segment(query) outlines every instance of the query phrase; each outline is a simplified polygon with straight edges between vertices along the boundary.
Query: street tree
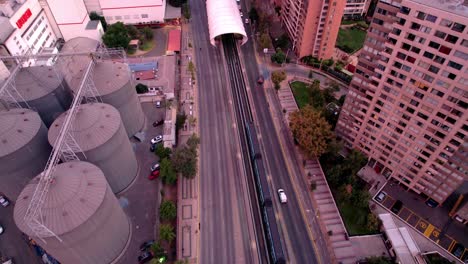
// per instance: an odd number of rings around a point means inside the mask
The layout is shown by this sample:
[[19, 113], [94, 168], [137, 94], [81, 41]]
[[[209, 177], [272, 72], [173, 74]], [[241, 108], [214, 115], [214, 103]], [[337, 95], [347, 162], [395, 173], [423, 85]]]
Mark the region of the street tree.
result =
[[367, 217], [367, 221], [366, 226], [368, 230], [378, 230], [380, 223], [379, 219], [372, 213], [369, 213]]
[[273, 71], [271, 75], [272, 81], [274, 84], [275, 89], [278, 90], [280, 89], [280, 83], [285, 80], [287, 76], [285, 72], [286, 71], [276, 70], [278, 71]]
[[182, 113], [177, 114], [176, 119], [176, 128], [177, 130], [181, 129], [184, 125], [187, 119], [187, 114], [186, 116], [185, 112], [180, 112]]
[[165, 241], [170, 243], [171, 242], [175, 239], [176, 235], [174, 231], [174, 227], [169, 224], [161, 224], [159, 228], [159, 234], [160, 240]]
[[164, 145], [162, 144], [158, 144], [155, 149], [155, 153], [160, 159], [161, 160], [170, 158], [170, 156], [172, 152], [171, 148], [164, 147]]
[[200, 139], [194, 132], [187, 141], [186, 143], [189, 148], [196, 151], [197, 148], [200, 143]]
[[175, 204], [171, 201], [163, 201], [161, 204], [159, 209], [160, 219], [164, 221], [170, 221], [175, 220], [175, 219], [177, 215], [177, 208]]
[[292, 113], [290, 117], [290, 125], [293, 135], [299, 144], [300, 147], [305, 153], [309, 157], [319, 156], [327, 150], [327, 145], [333, 136], [333, 132], [331, 131], [331, 127], [326, 120], [322, 117], [320, 112], [315, 110], [310, 106], [306, 106]]
[[152, 40], [154, 35], [153, 30], [149, 27], [148, 26], [143, 28], [140, 31], [141, 33], [147, 41]]
[[116, 48], [121, 47], [125, 49], [127, 49], [130, 41], [130, 37], [128, 34], [127, 28], [125, 26], [122, 22], [118, 22], [108, 26], [108, 27], [107, 31], [105, 33], [102, 37], [103, 41], [108, 48]]
[[324, 96], [321, 90], [320, 89], [320, 81], [318, 80], [314, 80], [312, 84], [309, 87], [309, 103], [314, 109], [318, 110], [322, 110], [325, 104], [325, 101]]
[[249, 12], [249, 17], [252, 22], [254, 22], [258, 21], [259, 16], [257, 11], [255, 7], [251, 7], [250, 11]]
[[284, 52], [279, 48], [277, 50], [276, 48], [276, 53], [274, 53], [271, 57], [271, 61], [274, 63], [281, 64], [285, 62], [286, 60], [286, 56]]
[[192, 178], [196, 175], [197, 171], [197, 151], [187, 146], [183, 146], [177, 148], [172, 156], [172, 162], [177, 173], [181, 173], [183, 177]]
[[141, 94], [149, 92], [148, 91], [148, 86], [140, 83], [138, 83], [135, 88], [136, 88], [136, 90], [137, 94]]
[[133, 39], [139, 39], [140, 33], [137, 28], [133, 25], [126, 25], [126, 28], [128, 32], [128, 35]]
[[160, 165], [160, 176], [161, 180], [164, 184], [168, 184], [172, 185], [176, 183], [177, 179], [177, 175], [174, 168], [172, 163], [171, 162], [168, 158], [165, 158], [161, 160]]
[[161, 245], [159, 242], [152, 244], [150, 250], [154, 257], [159, 257], [164, 255], [165, 251], [161, 246]]
[[182, 13], [185, 19], [190, 20], [191, 16], [191, 14], [190, 7], [188, 3], [186, 3], [182, 5]]

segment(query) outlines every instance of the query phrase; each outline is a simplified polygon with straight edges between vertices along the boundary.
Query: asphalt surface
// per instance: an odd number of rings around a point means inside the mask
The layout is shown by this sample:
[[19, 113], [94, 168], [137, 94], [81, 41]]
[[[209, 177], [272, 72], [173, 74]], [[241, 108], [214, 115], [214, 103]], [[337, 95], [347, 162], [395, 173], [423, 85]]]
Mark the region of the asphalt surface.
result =
[[[306, 224], [300, 210], [297, 197], [291, 180], [285, 158], [279, 142], [278, 136], [284, 136], [277, 134], [269, 108], [270, 107], [266, 99], [267, 95], [263, 87], [257, 87], [256, 81], [259, 75], [259, 69], [255, 57], [254, 43], [249, 40], [241, 49], [245, 67], [245, 71], [248, 78], [256, 114], [256, 122], [259, 126], [260, 137], [264, 150], [264, 158], [267, 162], [267, 172], [269, 175], [272, 195], [276, 195], [277, 189], [281, 188], [285, 190], [288, 200], [288, 204], [280, 204], [277, 198], [274, 203], [276, 207], [280, 211], [278, 222], [282, 230], [283, 246], [290, 263], [318, 263], [316, 259], [316, 254], [312, 243], [312, 239], [308, 234]], [[245, 28], [250, 38], [251, 36], [249, 27]], [[297, 169], [293, 172], [297, 174]]]
[[242, 165], [238, 139], [237, 126], [235, 122], [231, 97], [226, 83], [228, 82], [220, 50], [209, 43], [208, 28], [205, 1], [195, 1], [190, 4], [193, 17], [191, 21], [193, 44], [195, 56], [199, 96], [199, 121], [201, 143], [200, 148], [200, 242], [199, 263], [254, 263], [256, 258], [255, 237], [248, 231], [253, 222], [250, 208], [246, 202], [248, 198], [248, 191], [243, 178], [245, 169]]

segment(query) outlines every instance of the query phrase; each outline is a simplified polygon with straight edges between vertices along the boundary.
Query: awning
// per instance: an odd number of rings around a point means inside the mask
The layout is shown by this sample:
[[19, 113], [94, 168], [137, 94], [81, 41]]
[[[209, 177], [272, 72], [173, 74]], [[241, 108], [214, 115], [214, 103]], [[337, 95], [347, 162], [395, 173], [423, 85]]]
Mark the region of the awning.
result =
[[168, 42], [167, 52], [180, 52], [181, 42], [181, 30], [177, 29], [169, 31]]

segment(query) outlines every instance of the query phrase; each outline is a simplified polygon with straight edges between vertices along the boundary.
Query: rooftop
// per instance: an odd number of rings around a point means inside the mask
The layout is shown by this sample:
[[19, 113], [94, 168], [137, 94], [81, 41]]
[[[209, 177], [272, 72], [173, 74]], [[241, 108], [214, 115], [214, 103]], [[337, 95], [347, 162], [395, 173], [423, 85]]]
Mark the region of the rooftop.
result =
[[468, 0], [409, 0], [407, 1], [418, 3], [422, 5], [425, 5], [430, 7], [459, 15], [468, 18]]
[[87, 24], [85, 28], [85, 30], [92, 30], [97, 29], [100, 22], [99, 20], [90, 20]]

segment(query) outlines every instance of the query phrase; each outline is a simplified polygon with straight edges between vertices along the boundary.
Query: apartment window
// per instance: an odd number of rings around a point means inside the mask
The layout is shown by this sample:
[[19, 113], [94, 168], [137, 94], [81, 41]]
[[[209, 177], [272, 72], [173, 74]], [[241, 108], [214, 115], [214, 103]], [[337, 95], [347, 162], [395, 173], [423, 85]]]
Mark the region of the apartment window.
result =
[[421, 50], [421, 49], [418, 48], [414, 46], [411, 48], [411, 51], [417, 54], [419, 54]]
[[452, 61], [449, 61], [448, 66], [453, 68], [457, 70], [461, 70], [462, 69], [462, 65]]
[[468, 47], [468, 40], [466, 39], [464, 39], [461, 43], [462, 46], [467, 47]]
[[439, 50], [440, 52], [447, 55], [451, 52], [451, 48], [450, 48], [446, 46], [442, 45]]
[[115, 19], [118, 20], [122, 20], [122, 16], [115, 16]]
[[434, 54], [433, 54], [429, 52], [425, 51], [423, 54], [424, 57], [431, 59], [434, 57]]
[[141, 18], [148, 18], [148, 14], [141, 14]]
[[425, 18], [427, 21], [434, 22], [437, 20], [437, 16], [432, 16], [434, 15], [427, 14], [427, 16]]
[[437, 30], [434, 34], [434, 36], [444, 39], [445, 38], [447, 34], [441, 31]]
[[445, 40], [450, 43], [455, 44], [457, 42], [458, 38], [459, 37], [454, 36], [449, 34], [446, 38]]
[[409, 51], [411, 47], [412, 46], [406, 43], [403, 43], [401, 47], [402, 47], [402, 49]]
[[441, 26], [449, 27], [450, 28], [452, 26], [453, 22], [449, 20], [445, 19], [442, 19], [440, 23]]
[[413, 41], [415, 40], [416, 36], [415, 35], [411, 33], [407, 33], [406, 39]]
[[440, 64], [443, 64], [445, 62], [445, 58], [441, 57], [437, 55], [434, 60], [434, 62], [436, 62]]
[[401, 18], [400, 18], [400, 21], [399, 19], [398, 24], [403, 26], [404, 24], [405, 26], [406, 20], [407, 19]]
[[110, 21], [114, 19], [113, 18], [112, 16], [107, 16], [105, 17], [106, 21]]
[[432, 65], [431, 65], [428, 70], [429, 71], [436, 74], [438, 73], [440, 69], [439, 68]]
[[454, 56], [460, 58], [464, 60], [468, 60], [468, 54], [461, 51], [456, 50], [454, 53]]
[[411, 10], [412, 9], [404, 6], [401, 6], [400, 11], [402, 13], [406, 15], [408, 15], [410, 12]]
[[448, 78], [452, 80], [454, 80], [456, 77], [456, 75], [447, 71], [444, 70], [441, 75], [444, 77]]
[[437, 49], [440, 47], [440, 44], [437, 43], [433, 41], [430, 41], [429, 43], [429, 47], [431, 47]]
[[421, 27], [421, 25], [417, 23], [413, 22], [412, 23], [410, 27], [411, 29], [415, 30], [419, 30]]
[[456, 31], [457, 32], [463, 32], [465, 28], [465, 25], [457, 23], [454, 23], [453, 28], [452, 26], [452, 30]]
[[422, 12], [418, 11], [416, 17], [421, 20], [424, 20], [426, 15], [424, 12]]

